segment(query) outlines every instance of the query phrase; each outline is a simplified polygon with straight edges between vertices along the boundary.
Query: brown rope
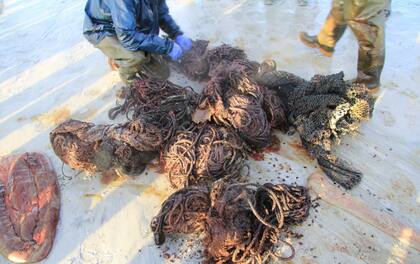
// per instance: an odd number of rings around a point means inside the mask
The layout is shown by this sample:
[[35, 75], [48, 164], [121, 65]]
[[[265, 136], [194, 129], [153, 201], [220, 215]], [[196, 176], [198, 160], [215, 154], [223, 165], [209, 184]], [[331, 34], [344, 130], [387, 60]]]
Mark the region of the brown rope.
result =
[[120, 105], [118, 105], [111, 109], [108, 114], [111, 119], [115, 119], [118, 115], [123, 114], [130, 120], [134, 120], [139, 118], [142, 116], [147, 116], [149, 120], [153, 120], [162, 124], [162, 127], [167, 129], [172, 125], [173, 127], [173, 119], [168, 117], [169, 114], [175, 117], [177, 127], [178, 126], [184, 126], [191, 121], [191, 112], [195, 109], [198, 98], [198, 95], [189, 87], [181, 87], [169, 81], [150, 79], [138, 79], [133, 82], [126, 94], [124, 102]]
[[[294, 257], [295, 251], [292, 245], [283, 239], [284, 233], [288, 226], [302, 222], [309, 216], [310, 200], [306, 188], [299, 186], [293, 186], [282, 184], [266, 184], [262, 185], [241, 183], [231, 184], [224, 180], [220, 180], [213, 184], [211, 191], [204, 187], [186, 187], [173, 194], [162, 204], [162, 208], [157, 216], [153, 218], [151, 226], [155, 236], [155, 242], [160, 245], [164, 242], [165, 234], [180, 233], [190, 234], [204, 231], [204, 243], [206, 260], [210, 263], [265, 263], [272, 259], [290, 260]], [[287, 245], [291, 251], [290, 256], [283, 256], [276, 252], [276, 247], [281, 244]]]
[[205, 87], [203, 92], [204, 96], [199, 108], [202, 109], [209, 108], [212, 115], [212, 119], [217, 123], [226, 126], [233, 127], [246, 142], [252, 146], [258, 148], [267, 146], [270, 141], [270, 134], [271, 126], [263, 107], [263, 100], [264, 90], [252, 80], [253, 68], [250, 62], [242, 60], [235, 60], [229, 63], [223, 62], [212, 72], [212, 77]]
[[164, 136], [161, 129], [150, 123], [142, 119], [137, 120], [117, 125], [97, 125], [75, 120], [68, 120], [60, 125], [50, 133], [50, 140], [53, 147], [54, 151], [61, 160], [73, 168], [92, 173], [97, 171], [102, 172], [115, 168], [122, 168], [125, 173], [140, 173], [144, 168], [146, 163], [155, 157], [164, 140]]
[[163, 156], [163, 162], [165, 169], [168, 173], [169, 180], [174, 188], [180, 188], [195, 184], [211, 183], [222, 177], [231, 178], [239, 177], [240, 171], [243, 166], [245, 155], [245, 148], [239, 136], [233, 131], [228, 128], [207, 124], [194, 126], [189, 130], [179, 132], [168, 145]]
[[208, 78], [209, 66], [205, 58], [205, 53], [207, 49], [209, 42], [204, 40], [193, 41], [192, 47], [189, 51], [185, 52], [181, 59], [179, 63], [175, 63], [175, 68], [184, 74], [190, 79], [199, 81], [204, 80]]
[[162, 205], [161, 209], [157, 216], [154, 217], [151, 223], [151, 228], [155, 237], [155, 243], [159, 245], [163, 244], [165, 240], [165, 234], [176, 233], [181, 233], [188, 234], [198, 232], [204, 230], [204, 223], [210, 204], [208, 193], [208, 189], [205, 187], [188, 187], [180, 190], [171, 195]]
[[[255, 184], [236, 184], [228, 185], [222, 182], [220, 186], [213, 189], [212, 198], [212, 214], [207, 221], [204, 243], [209, 259], [214, 262], [219, 263], [231, 262], [236, 263], [265, 263], [271, 258], [279, 258], [283, 260], [288, 260], [294, 257], [294, 250], [291, 244], [281, 239], [282, 231], [289, 225], [301, 222], [307, 218], [310, 205], [310, 200], [307, 191], [304, 187], [281, 184], [276, 185], [270, 184], [259, 185]], [[275, 246], [281, 242], [289, 246], [292, 253], [288, 256], [280, 256], [275, 251]]]

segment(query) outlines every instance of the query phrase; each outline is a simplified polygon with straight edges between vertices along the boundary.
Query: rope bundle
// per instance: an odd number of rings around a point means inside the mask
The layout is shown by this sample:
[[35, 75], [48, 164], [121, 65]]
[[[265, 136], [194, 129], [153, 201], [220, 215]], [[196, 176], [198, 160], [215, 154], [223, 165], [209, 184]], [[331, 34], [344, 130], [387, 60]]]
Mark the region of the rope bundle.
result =
[[127, 92], [123, 103], [113, 108], [109, 111], [109, 117], [114, 120], [118, 115], [123, 114], [130, 120], [134, 120], [142, 117], [160, 124], [163, 129], [170, 129], [174, 130], [180, 127], [189, 127], [191, 120], [191, 114], [197, 105], [198, 95], [189, 87], [181, 87], [169, 81], [152, 79], [139, 79], [134, 81]]
[[60, 125], [50, 133], [50, 140], [54, 151], [61, 160], [72, 168], [82, 170], [90, 173], [97, 172], [104, 172], [116, 168], [120, 168], [126, 173], [131, 174], [135, 174], [143, 171], [147, 163], [155, 157], [163, 141], [163, 136], [160, 129], [152, 124], [148, 123], [141, 119], [118, 125], [97, 125], [76, 120], [68, 120]]
[[[288, 226], [302, 222], [307, 218], [310, 205], [310, 200], [306, 188], [299, 186], [293, 186], [282, 184], [231, 184], [224, 180], [215, 182], [210, 191], [203, 187], [186, 187], [173, 194], [162, 204], [162, 208], [157, 216], [153, 218], [151, 226], [156, 238], [155, 242], [159, 245], [163, 243], [165, 234], [180, 233], [191, 233], [204, 232], [203, 244], [205, 248], [206, 259], [213, 263], [265, 263], [271, 259], [290, 260], [294, 255], [294, 247], [280, 238]], [[284, 257], [275, 252], [275, 247], [282, 242], [291, 248], [291, 255]]]
[[205, 95], [204, 99], [200, 105], [200, 108], [209, 108], [214, 121], [225, 126], [233, 127], [238, 133], [249, 145], [259, 148], [267, 146], [270, 142], [270, 136], [271, 126], [266, 113], [263, 108], [264, 96], [264, 90], [252, 80], [252, 67], [245, 61], [236, 60], [230, 63], [221, 63], [214, 72], [212, 77], [205, 87], [203, 94]]
[[163, 163], [170, 182], [172, 186], [179, 189], [185, 186], [210, 183], [222, 177], [229, 178], [238, 178], [246, 156], [244, 146], [239, 136], [233, 131], [224, 127], [207, 124], [192, 127], [190, 130], [179, 132], [168, 145], [163, 156]]

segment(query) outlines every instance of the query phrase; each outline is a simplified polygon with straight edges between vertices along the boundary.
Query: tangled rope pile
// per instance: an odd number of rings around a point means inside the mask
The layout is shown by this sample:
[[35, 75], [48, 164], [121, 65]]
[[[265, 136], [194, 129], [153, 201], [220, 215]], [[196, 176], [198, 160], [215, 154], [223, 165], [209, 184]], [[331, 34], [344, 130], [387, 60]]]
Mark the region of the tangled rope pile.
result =
[[181, 72], [185, 75], [190, 79], [200, 81], [204, 80], [208, 78], [209, 66], [206, 60], [205, 55], [209, 42], [204, 40], [197, 40], [192, 42], [192, 46], [190, 50], [184, 53], [179, 63], [175, 63], [175, 69]]
[[162, 204], [161, 209], [157, 216], [154, 217], [151, 224], [151, 228], [154, 234], [155, 242], [156, 245], [162, 245], [165, 241], [165, 234], [181, 233], [186, 234], [196, 233], [204, 230], [206, 217], [210, 207], [210, 201], [208, 187], [200, 187], [192, 186], [181, 189], [173, 194]]
[[[200, 104], [199, 109], [206, 109], [210, 113], [210, 117], [218, 124], [233, 127], [238, 133], [250, 146], [260, 148], [268, 146], [270, 139], [271, 123], [277, 127], [282, 127], [285, 121], [281, 104], [279, 98], [274, 98], [274, 93], [272, 98], [267, 97], [268, 100], [264, 100], [265, 89], [264, 89], [254, 82], [252, 77], [256, 71], [255, 65], [251, 62], [247, 60], [240, 60], [236, 59], [232, 61], [223, 61], [215, 67], [211, 73], [211, 78], [207, 83], [203, 92], [204, 98]], [[279, 113], [273, 115], [270, 111], [270, 121], [264, 109], [271, 110], [279, 110]]]
[[288, 120], [298, 131], [303, 145], [317, 160], [324, 172], [333, 180], [348, 190], [360, 182], [363, 173], [352, 167], [349, 163], [332, 153], [332, 147], [340, 142], [341, 137], [358, 130], [361, 122], [369, 119], [373, 113], [374, 102], [365, 85], [352, 83], [346, 83], [342, 72], [326, 76], [316, 75], [308, 82], [294, 75], [285, 72], [275, 71], [275, 67], [269, 66], [274, 64], [266, 61], [264, 70], [258, 74], [257, 80], [261, 84], [277, 92], [285, 102]]
[[[240, 181], [245, 159], [249, 150], [267, 147], [271, 142], [271, 128], [277, 128], [285, 132], [292, 126], [298, 131], [303, 145], [318, 161], [321, 167], [332, 180], [347, 188], [351, 188], [361, 180], [361, 173], [349, 164], [332, 153], [332, 147], [340, 142], [341, 137], [358, 129], [361, 121], [369, 119], [372, 113], [374, 101], [368, 94], [366, 86], [346, 83], [343, 79], [343, 73], [325, 76], [316, 75], [309, 81], [284, 71], [277, 71], [275, 61], [266, 61], [260, 64], [249, 60], [244, 51], [224, 44], [208, 50], [209, 41], [197, 40], [178, 62], [171, 62], [174, 67], [191, 79], [205, 82], [202, 94], [198, 94], [188, 87], [183, 88], [169, 81], [144, 78], [134, 81], [125, 94], [124, 102], [109, 110], [109, 118], [114, 119], [119, 115], [125, 115], [130, 122], [119, 125], [97, 125], [74, 120], [67, 121], [51, 132], [50, 139], [55, 152], [63, 162], [74, 168], [90, 172], [106, 172], [120, 169], [127, 174], [140, 174], [144, 169], [146, 164], [160, 152], [161, 163], [172, 186], [179, 189], [164, 202], [160, 211], [153, 219], [151, 225], [157, 246], [164, 243], [166, 234], [179, 233], [186, 234], [204, 232], [203, 243], [207, 260], [212, 263], [265, 263], [275, 259], [290, 260], [295, 254], [294, 247], [283, 239], [288, 226], [303, 222], [308, 216], [310, 201], [306, 187], [281, 184], [271, 184], [231, 183]], [[291, 252], [287, 257], [276, 253], [276, 247], [281, 243], [289, 247]]]
[[236, 48], [226, 44], [221, 45], [207, 51], [205, 55], [205, 59], [209, 65], [209, 76], [212, 77], [218, 75], [217, 72], [215, 75], [214, 71], [223, 63], [229, 63], [235, 61], [242, 61], [245, 66], [251, 69], [257, 70], [258, 66], [258, 63], [249, 61], [246, 54], [242, 49]]
[[181, 87], [169, 81], [152, 79], [139, 79], [134, 81], [126, 93], [124, 102], [111, 109], [108, 114], [111, 119], [115, 119], [120, 114], [125, 114], [129, 120], [134, 120], [142, 118], [152, 122], [158, 123], [162, 129], [171, 130], [173, 133], [176, 129], [189, 127], [191, 120], [191, 115], [197, 104], [198, 96], [190, 87]]
[[[294, 247], [280, 238], [288, 226], [302, 222], [307, 218], [310, 206], [310, 200], [306, 188], [298, 186], [293, 186], [282, 184], [273, 185], [268, 183], [263, 185], [253, 184], [233, 184], [220, 180], [213, 184], [211, 192], [205, 188], [188, 187], [180, 190], [172, 195], [168, 200], [163, 203], [161, 211], [152, 221], [151, 226], [155, 236], [157, 245], [164, 243], [164, 234], [179, 233], [193, 233], [204, 231], [203, 243], [208, 261], [212, 263], [265, 263], [271, 259], [278, 259], [288, 260], [294, 257]], [[292, 253], [286, 257], [276, 254], [276, 246], [281, 242], [290, 247]], [[195, 221], [191, 220], [195, 217]]]
[[172, 140], [168, 145], [163, 155], [163, 163], [170, 182], [173, 187], [178, 189], [187, 186], [199, 184], [209, 184], [221, 178], [238, 178], [246, 156], [244, 144], [239, 136], [229, 128], [208, 124], [194, 126], [190, 130], [180, 131]]
[[61, 124], [50, 133], [50, 140], [54, 151], [59, 158], [70, 167], [91, 173], [96, 172], [103, 172], [114, 169], [120, 169], [127, 174], [137, 174], [142, 172], [145, 168], [146, 164], [154, 158], [159, 150], [164, 139], [161, 129], [151, 123], [141, 119], [118, 125], [95, 125], [91, 123], [83, 122], [75, 120], [69, 120]]

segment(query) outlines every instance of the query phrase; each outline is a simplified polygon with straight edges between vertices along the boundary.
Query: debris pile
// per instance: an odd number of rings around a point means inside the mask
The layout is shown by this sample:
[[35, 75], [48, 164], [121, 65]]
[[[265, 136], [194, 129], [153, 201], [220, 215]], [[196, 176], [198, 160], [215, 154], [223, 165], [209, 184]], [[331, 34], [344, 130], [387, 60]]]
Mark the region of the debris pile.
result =
[[[310, 81], [306, 81], [301, 78], [286, 72], [276, 71], [274, 67], [266, 66], [257, 78], [258, 82], [268, 88], [276, 91], [284, 102], [288, 122], [295, 127], [299, 134], [303, 145], [317, 160], [324, 172], [335, 182], [348, 189], [360, 182], [363, 173], [352, 167], [349, 163], [335, 155], [332, 151], [333, 146], [339, 144], [342, 136], [357, 131], [361, 122], [369, 119], [373, 113], [374, 102], [365, 85], [344, 81], [344, 76], [342, 72], [330, 75], [315, 75]], [[266, 61], [265, 65], [274, 65]]]
[[157, 122], [161, 125], [162, 129], [175, 130], [179, 127], [188, 127], [191, 122], [191, 115], [196, 107], [198, 100], [198, 94], [193, 91], [190, 87], [181, 87], [167, 80], [145, 79], [137, 79], [133, 83], [125, 93], [125, 98], [123, 103], [111, 109], [108, 114], [111, 119], [115, 119], [118, 115], [123, 114], [130, 120], [135, 120], [139, 118], [143, 118]]
[[169, 143], [163, 155], [163, 164], [169, 180], [172, 186], [177, 189], [191, 185], [204, 184], [210, 184], [222, 177], [227, 178], [234, 178], [238, 179], [246, 156], [246, 147], [239, 136], [232, 130], [225, 127], [210, 124], [194, 125], [190, 130], [179, 131]]
[[186, 54], [189, 64], [185, 63], [178, 65], [184, 73], [188, 70], [189, 65], [203, 65], [207, 64], [207, 67], [202, 66], [201, 68], [207, 68], [208, 72], [207, 81], [204, 87], [203, 97], [197, 110], [201, 113], [202, 119], [197, 122], [204, 122], [210, 119], [221, 125], [233, 127], [246, 142], [251, 146], [259, 148], [267, 146], [269, 142], [271, 128], [285, 129], [286, 125], [286, 119], [284, 113], [283, 106], [279, 97], [274, 93], [258, 85], [254, 80], [256, 74], [260, 65], [258, 63], [248, 60], [244, 51], [224, 44], [209, 50], [203, 51], [207, 44], [203, 45], [199, 40], [193, 46], [192, 50]]
[[165, 234], [171, 234], [180, 233], [187, 234], [196, 233], [204, 230], [205, 226], [205, 222], [210, 206], [210, 202], [209, 191], [207, 187], [190, 186], [179, 190], [173, 194], [162, 204], [161, 209], [157, 216], [154, 217], [151, 224], [151, 228], [154, 234], [155, 244], [158, 245], [162, 245], [165, 241]]
[[263, 109], [263, 91], [257, 84], [250, 79], [250, 68], [242, 61], [234, 61], [230, 63], [222, 63], [214, 71], [212, 77], [203, 90], [204, 98], [199, 107], [202, 110], [206, 108], [211, 114], [212, 119], [217, 123], [226, 126], [233, 127], [244, 140], [251, 146], [260, 148], [268, 145], [270, 141], [270, 135], [271, 127], [266, 114]]
[[157, 156], [159, 150], [164, 139], [161, 129], [154, 125], [141, 119], [138, 119], [124, 124], [110, 125], [97, 125], [76, 120], [69, 120], [61, 124], [50, 133], [50, 140], [54, 151], [59, 158], [73, 169], [77, 169], [91, 173], [98, 172], [105, 172], [110, 170], [119, 169], [124, 173], [129, 175], [138, 174], [144, 170], [147, 163]]
[[192, 46], [190, 50], [184, 53], [179, 63], [175, 61], [175, 68], [186, 76], [191, 80], [202, 81], [208, 78], [209, 69], [209, 65], [206, 59], [205, 55], [209, 42], [205, 40], [197, 40], [192, 42]]
[[[268, 183], [263, 185], [253, 184], [229, 183], [223, 179], [214, 183], [210, 192], [207, 188], [188, 187], [180, 190], [172, 195], [168, 200], [163, 203], [161, 211], [152, 221], [151, 226], [156, 238], [156, 244], [163, 244], [165, 234], [182, 233], [191, 233], [204, 232], [203, 243], [207, 260], [213, 263], [265, 263], [271, 259], [278, 259], [288, 260], [294, 257], [294, 249], [291, 244], [281, 239], [283, 233], [288, 226], [300, 223], [307, 218], [310, 206], [310, 200], [306, 188], [299, 186], [293, 186], [282, 184], [275, 185]], [[290, 256], [282, 256], [275, 252], [275, 248], [280, 242], [290, 247], [291, 251]]]
[[[277, 71], [275, 61], [265, 61], [260, 64], [249, 60], [244, 51], [224, 44], [208, 50], [208, 41], [198, 40], [179, 62], [172, 63], [175, 68], [191, 79], [205, 82], [203, 92], [198, 94], [188, 87], [181, 87], [169, 81], [144, 78], [134, 81], [125, 94], [124, 102], [108, 111], [111, 119], [124, 114], [130, 122], [117, 125], [97, 125], [74, 120], [67, 121], [51, 132], [50, 138], [55, 152], [62, 161], [74, 168], [90, 172], [105, 172], [118, 169], [127, 174], [140, 174], [144, 169], [146, 164], [160, 153], [160, 160], [172, 186], [178, 190], [163, 203], [160, 211], [151, 224], [156, 244], [164, 244], [165, 234], [180, 233], [186, 234], [202, 232], [206, 258], [212, 263], [265, 263], [273, 259], [289, 260], [295, 255], [293, 246], [282, 239], [288, 226], [302, 222], [307, 218], [310, 205], [310, 200], [305, 187], [282, 184], [263, 184], [239, 183], [242, 179], [240, 174], [249, 151], [266, 147], [271, 143], [271, 132], [274, 127], [285, 132], [292, 126], [299, 134], [303, 145], [318, 161], [319, 165], [331, 179], [346, 188], [353, 188], [361, 179], [361, 173], [332, 152], [333, 145], [339, 144], [342, 136], [358, 130], [361, 121], [370, 119], [374, 104], [365, 86], [345, 82], [343, 73], [324, 76], [316, 75], [309, 81], [284, 71]], [[276, 247], [282, 243], [291, 249], [290, 255], [283, 256], [276, 253]]]

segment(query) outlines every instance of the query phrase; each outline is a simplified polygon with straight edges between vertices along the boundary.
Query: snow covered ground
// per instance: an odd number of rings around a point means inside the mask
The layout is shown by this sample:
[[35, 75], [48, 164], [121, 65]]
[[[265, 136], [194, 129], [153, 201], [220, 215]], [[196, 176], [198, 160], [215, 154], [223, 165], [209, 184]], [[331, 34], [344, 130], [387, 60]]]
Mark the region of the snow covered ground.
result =
[[[62, 210], [55, 244], [46, 263], [198, 263], [197, 242], [181, 236], [178, 242], [170, 242], [161, 248], [155, 247], [149, 226], [150, 220], [158, 211], [162, 202], [172, 192], [164, 176], [156, 173], [152, 168], [136, 179], [122, 179], [109, 184], [102, 184], [98, 176], [77, 175], [66, 166], [62, 175], [61, 162], [53, 155], [48, 137], [49, 131], [69, 117], [108, 124], [107, 111], [115, 102], [115, 93], [119, 80], [116, 72], [111, 72], [103, 55], [92, 47], [82, 36], [84, 0], [5, 0], [3, 12], [0, 16], [0, 155], [16, 152], [43, 151], [50, 157], [60, 178], [62, 193]], [[401, 234], [401, 239], [409, 242], [414, 229], [420, 229], [420, 88], [420, 5], [417, 0], [393, 1], [392, 14], [387, 22], [386, 39], [387, 57], [374, 117], [362, 127], [360, 134], [345, 139], [337, 151], [365, 173], [360, 185], [349, 193], [368, 203], [371, 208], [391, 214], [407, 225], [407, 229]], [[333, 58], [322, 57], [318, 52], [308, 49], [298, 41], [298, 32], [304, 30], [314, 33], [319, 29], [329, 9], [330, 0], [201, 0], [168, 0], [173, 15], [187, 34], [194, 38], [205, 38], [216, 44], [223, 42], [241, 47], [254, 59], [274, 58], [279, 68], [309, 78], [316, 73], [333, 73], [343, 70], [349, 79], [356, 76], [357, 44], [351, 32], [347, 32], [339, 44]], [[412, 248], [338, 208], [321, 201], [321, 205], [297, 231], [305, 236], [298, 242], [292, 241], [297, 251], [293, 263], [420, 263], [420, 253]], [[260, 182], [285, 180], [290, 183], [305, 184], [310, 173], [316, 170], [316, 164], [301, 151], [297, 137], [278, 134], [282, 142], [280, 152], [265, 154], [265, 161], [250, 161], [252, 181]], [[183, 259], [173, 258], [172, 252], [182, 253]], [[0, 263], [8, 263], [1, 256]]]

